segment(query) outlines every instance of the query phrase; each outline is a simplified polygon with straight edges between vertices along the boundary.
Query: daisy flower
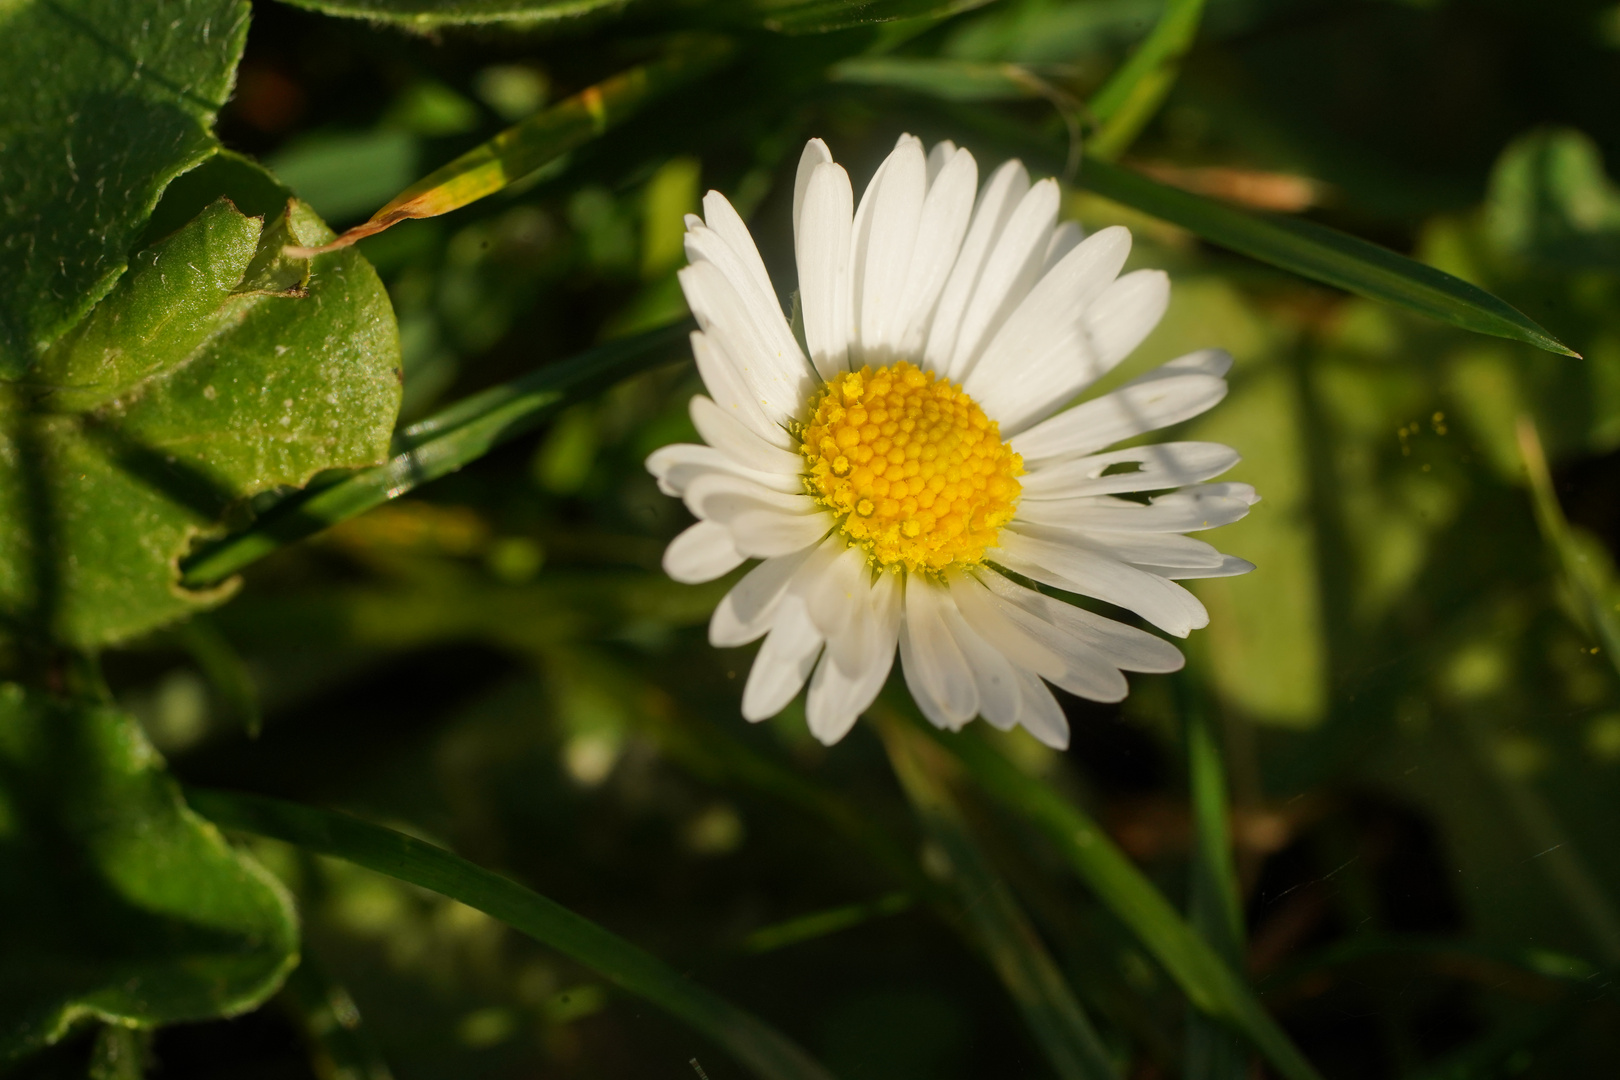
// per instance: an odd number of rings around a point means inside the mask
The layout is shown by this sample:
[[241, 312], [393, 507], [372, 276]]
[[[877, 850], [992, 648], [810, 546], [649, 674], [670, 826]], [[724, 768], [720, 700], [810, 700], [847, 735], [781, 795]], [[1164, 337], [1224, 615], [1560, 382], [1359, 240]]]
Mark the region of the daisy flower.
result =
[[1067, 746], [1068, 722], [1048, 683], [1094, 701], [1120, 701], [1129, 690], [1123, 672], [1170, 673], [1185, 661], [1168, 641], [1030, 587], [1032, 583], [1125, 608], [1176, 637], [1208, 624], [1206, 609], [1176, 580], [1242, 574], [1254, 566], [1183, 534], [1241, 519], [1258, 497], [1245, 483], [1205, 483], [1240, 460], [1229, 447], [1198, 441], [1107, 450], [1111, 445], [1199, 414], [1223, 398], [1230, 356], [1210, 349], [1174, 360], [1104, 396], [1067, 406], [1140, 344], [1166, 309], [1169, 279], [1160, 270], [1120, 274], [1131, 244], [1127, 229], [1112, 226], [1084, 238], [1078, 225], [1058, 222], [1060, 190], [1051, 178], [1033, 184], [1019, 161], [1003, 163], [980, 188], [975, 158], [947, 141], [931, 149], [903, 135], [855, 205], [850, 180], [819, 138], [805, 146], [792, 204], [799, 289], [795, 335], [744, 222], [721, 194], [709, 192], [702, 217], [688, 215], [681, 286], [700, 327], [690, 340], [707, 395], [692, 398], [690, 414], [705, 444], [667, 445], [647, 460], [660, 486], [700, 519], [667, 547], [664, 569], [679, 582], [704, 582], [761, 559], [715, 608], [708, 635], [717, 648], [763, 640], [743, 690], [742, 715], [756, 721], [777, 714], [809, 683], [806, 711], [811, 732], [827, 745], [843, 737], [885, 684], [898, 649], [906, 685], [932, 723], [954, 731], [979, 716], [1002, 730], [1021, 725], [1047, 746]]

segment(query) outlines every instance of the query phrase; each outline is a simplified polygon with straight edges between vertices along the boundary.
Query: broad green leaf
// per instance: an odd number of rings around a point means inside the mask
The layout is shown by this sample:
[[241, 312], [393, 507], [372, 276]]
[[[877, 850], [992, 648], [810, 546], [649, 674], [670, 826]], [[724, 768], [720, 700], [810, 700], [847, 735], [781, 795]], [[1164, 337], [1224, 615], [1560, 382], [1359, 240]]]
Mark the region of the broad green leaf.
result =
[[427, 30], [442, 26], [497, 23], [538, 24], [568, 20], [600, 11], [614, 11], [627, 7], [631, 0], [282, 0], [288, 4], [329, 15], [359, 18]]
[[1246, 986], [1217, 953], [1179, 914], [1094, 821], [1041, 780], [1025, 773], [971, 731], [950, 735], [938, 734], [935, 738], [952, 752], [980, 788], [1021, 815], [1048, 837], [1093, 892], [1137, 937], [1171, 975], [1195, 1007], [1243, 1031], [1279, 1073], [1294, 1080], [1319, 1080], [1318, 1074]]
[[[218, 601], [225, 592], [195, 593], [178, 588], [176, 564], [196, 537], [217, 531], [231, 507], [261, 491], [304, 483], [323, 469], [364, 467], [384, 457], [399, 398], [397, 332], [388, 298], [370, 266], [354, 251], [303, 261], [281, 255], [288, 242], [318, 242], [331, 235], [305, 206], [291, 201], [269, 226], [221, 197], [182, 227], [135, 256], [130, 270], [83, 322], [48, 350], [26, 380], [3, 388], [0, 416], [0, 611], [14, 634], [44, 634], [77, 647], [92, 648], [142, 633]], [[209, 173], [217, 180], [245, 166], [228, 160]]]
[[1156, 112], [1173, 87], [1183, 56], [1192, 45], [1200, 23], [1204, 0], [1169, 0], [1150, 34], [1088, 102], [1089, 109], [1100, 125], [1087, 144], [1088, 152], [1109, 161], [1127, 148]]
[[1585, 134], [1567, 128], [1536, 131], [1510, 145], [1493, 169], [1485, 222], [1486, 230], [1494, 244], [1515, 257], [1566, 273], [1575, 268], [1609, 268], [1620, 266], [1620, 187], [1605, 173], [1601, 149]]
[[662, 59], [624, 71], [522, 121], [407, 187], [363, 224], [348, 230], [333, 242], [295, 252], [307, 256], [335, 250], [381, 232], [404, 220], [436, 217], [486, 197], [530, 175], [566, 152], [604, 134], [648, 103], [684, 83], [707, 73], [731, 55], [731, 45], [725, 38], [699, 35], [678, 38]]
[[531, 431], [572, 400], [674, 357], [677, 343], [683, 344], [691, 324], [684, 323], [613, 343], [544, 368], [528, 376], [482, 392], [404, 430], [394, 444], [394, 456], [385, 463], [289, 499], [272, 509], [252, 528], [206, 546], [182, 563], [185, 584], [197, 587], [215, 584], [279, 547], [312, 534], [404, 494], [423, 483], [455, 471], [497, 446]]
[[705, 1034], [766, 1080], [832, 1080], [828, 1073], [787, 1038], [757, 1018], [691, 982], [658, 959], [593, 922], [508, 879], [422, 841], [352, 817], [267, 798], [216, 791], [190, 791], [192, 805], [224, 827], [289, 842], [314, 853], [333, 856], [450, 897], [490, 915], [603, 975], [627, 992], [651, 1002]]
[[206, 159], [217, 148], [209, 129], [214, 115], [228, 97], [247, 31], [249, 6], [246, 0], [194, 0], [186, 5], [148, 0], [10, 0], [0, 6], [0, 172], [5, 191], [0, 214], [0, 377], [16, 377], [113, 287], [164, 188], [176, 176]]
[[949, 881], [969, 925], [1058, 1075], [1066, 1080], [1107, 1080], [1117, 1075], [1105, 1048], [1085, 1012], [1008, 887], [972, 835], [949, 788], [945, 773], [951, 759], [897, 713], [883, 706], [875, 716], [893, 768], [926, 834], [943, 852], [949, 865]]
[[160, 758], [132, 719], [110, 708], [63, 701], [7, 683], [0, 686], [0, 909], [7, 913], [0, 926], [0, 1060], [54, 1042], [83, 1019], [144, 1026], [229, 1015], [254, 1007], [274, 991], [296, 959], [298, 930], [291, 902], [277, 882], [250, 858], [229, 848], [215, 827], [188, 810]]
[[1402, 307], [1475, 332], [1521, 341], [1553, 353], [1578, 356], [1535, 322], [1486, 291], [1443, 272], [1363, 240], [1311, 222], [1252, 213], [1158, 183], [1129, 170], [1091, 159], [1082, 172], [1081, 184], [1100, 195], [1178, 225], [1215, 244], [1346, 291]]
[[749, 11], [759, 18], [766, 29], [787, 34], [824, 33], [869, 24], [914, 19], [943, 18], [983, 6], [992, 0], [743, 0]]

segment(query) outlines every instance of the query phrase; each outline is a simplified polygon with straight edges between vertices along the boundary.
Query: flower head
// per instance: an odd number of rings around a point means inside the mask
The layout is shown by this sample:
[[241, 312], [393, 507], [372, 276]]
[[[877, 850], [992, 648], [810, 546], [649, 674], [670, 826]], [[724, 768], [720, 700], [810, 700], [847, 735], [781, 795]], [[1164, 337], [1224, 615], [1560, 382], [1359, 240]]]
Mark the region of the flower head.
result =
[[1230, 357], [1211, 349], [1174, 360], [1110, 393], [1064, 408], [1129, 354], [1157, 323], [1168, 301], [1168, 278], [1159, 270], [1119, 274], [1131, 245], [1128, 230], [1115, 226], [1085, 237], [1074, 223], [1058, 223], [1059, 191], [1051, 179], [1032, 184], [1019, 161], [1002, 164], [980, 188], [972, 154], [945, 141], [926, 154], [918, 139], [903, 135], [855, 206], [848, 177], [819, 139], [806, 145], [794, 190], [794, 224], [804, 348], [794, 336], [745, 224], [722, 195], [708, 193], [704, 218], [689, 216], [682, 287], [701, 328], [691, 341], [708, 396], [693, 397], [690, 414], [706, 445], [668, 445], [647, 460], [663, 491], [681, 497], [699, 521], [670, 543], [663, 565], [678, 581], [711, 581], [750, 559], [762, 559], [719, 603], [709, 637], [720, 648], [764, 639], [743, 691], [742, 715], [754, 721], [779, 713], [809, 681], [807, 715], [812, 732], [826, 744], [842, 738], [883, 686], [898, 650], [907, 687], [932, 723], [955, 730], [979, 715], [1002, 730], [1021, 725], [1049, 746], [1067, 745], [1068, 725], [1046, 682], [1098, 702], [1126, 696], [1124, 671], [1169, 672], [1182, 666], [1181, 652], [1161, 638], [1028, 587], [1016, 578], [1123, 607], [1177, 637], [1208, 624], [1205, 609], [1175, 580], [1241, 574], [1254, 567], [1184, 534], [1241, 519], [1258, 497], [1247, 484], [1206, 482], [1238, 462], [1235, 452], [1214, 443], [1176, 442], [1103, 452], [1112, 444], [1198, 415], [1223, 398]]

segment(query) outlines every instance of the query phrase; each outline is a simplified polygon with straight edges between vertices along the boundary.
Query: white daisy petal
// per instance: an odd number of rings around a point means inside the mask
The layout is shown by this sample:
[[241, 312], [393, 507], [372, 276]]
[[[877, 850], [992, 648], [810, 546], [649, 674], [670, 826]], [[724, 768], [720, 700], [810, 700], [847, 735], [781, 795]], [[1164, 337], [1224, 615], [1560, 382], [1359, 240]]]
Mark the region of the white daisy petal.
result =
[[987, 553], [995, 562], [1032, 580], [1090, 597], [1130, 610], [1175, 636], [1182, 637], [1208, 624], [1208, 613], [1192, 594], [1168, 579], [1084, 549], [1026, 537], [1009, 527], [1002, 530], [998, 548]]
[[647, 460], [647, 467], [657, 480], [661, 491], [672, 496], [682, 496], [690, 485], [700, 477], [712, 472], [727, 473], [782, 493], [803, 493], [802, 481], [796, 476], [761, 472], [738, 465], [734, 459], [707, 445], [691, 444], [672, 444], [654, 452]]
[[1056, 750], [1066, 750], [1069, 744], [1070, 731], [1067, 719], [1060, 705], [1039, 677], [1030, 672], [1020, 670], [1018, 674], [1021, 704], [1020, 723], [1037, 740]]
[[[1242, 459], [1235, 451], [1221, 444], [1202, 442], [1171, 442], [1112, 451], [1033, 468], [1022, 480], [1024, 500], [1064, 499], [1086, 496], [1168, 489], [1207, 480], [1236, 465]], [[1135, 466], [1134, 470], [1108, 473], [1109, 468]]]
[[1090, 328], [1092, 314], [1111, 290], [1130, 249], [1130, 233], [1116, 225], [1100, 231], [1082, 241], [1039, 281], [986, 347], [981, 358], [964, 379], [963, 387], [1001, 426], [1003, 437], [1014, 435], [1056, 409], [1109, 370], [1118, 359], [1106, 356]]
[[[1224, 398], [1228, 386], [1220, 374], [1172, 361], [1108, 394], [1069, 408], [1012, 437], [1011, 444], [1029, 466], [1046, 460], [1088, 454], [1131, 437], [1179, 423], [1206, 411]], [[1226, 355], [1219, 350], [1206, 350], [1183, 360]]]
[[1237, 576], [1246, 574], [1256, 569], [1255, 564], [1234, 556], [1224, 555], [1219, 566], [1204, 568], [1184, 568], [1143, 565], [1140, 568], [1171, 580], [1183, 580]]
[[1056, 527], [1021, 522], [1016, 527], [1018, 533], [1024, 536], [1093, 551], [1129, 564], [1196, 569], [1212, 569], [1222, 565], [1223, 555], [1207, 542], [1174, 533], [1164, 532], [1135, 534], [1129, 533], [1113, 533], [1066, 527]]
[[927, 183], [931, 188], [947, 162], [957, 153], [958, 149], [952, 140], [943, 140], [932, 147], [929, 152], [927, 160]]
[[802, 688], [822, 650], [823, 640], [798, 597], [790, 596], [785, 598], [776, 612], [774, 621], [752, 665], [745, 685], [741, 707], [743, 716], [750, 721], [759, 721], [773, 716], [788, 704]]
[[913, 356], [920, 352], [925, 344], [936, 306], [969, 226], [977, 185], [977, 164], [967, 150], [955, 150], [930, 179], [919, 225], [904, 297], [895, 317], [895, 324], [902, 331], [898, 345], [901, 355]]
[[1086, 311], [1085, 324], [1103, 372], [1109, 371], [1134, 350], [1156, 326], [1167, 308], [1169, 297], [1169, 278], [1162, 270], [1139, 270], [1121, 276]]
[[925, 349], [925, 366], [959, 380], [960, 375], [950, 375], [950, 367], [963, 317], [991, 251], [1008, 221], [1021, 203], [1030, 186], [1027, 172], [1019, 161], [1011, 160], [999, 167], [985, 184], [977, 200], [969, 228], [936, 308]]
[[978, 711], [977, 687], [960, 650], [940, 614], [941, 606], [953, 603], [946, 590], [919, 575], [908, 576], [904, 589], [904, 617], [899, 634], [900, 653], [905, 681], [919, 707], [930, 721], [940, 728], [956, 730], [975, 717]]
[[[763, 559], [720, 601], [708, 626], [711, 643], [727, 648], [763, 638], [741, 697], [750, 721], [775, 714], [808, 685], [806, 717], [814, 737], [830, 745], [845, 736], [885, 683], [898, 650], [907, 687], [931, 723], [955, 730], [981, 715], [1003, 731], [1019, 724], [1048, 746], [1066, 747], [1070, 727], [1049, 684], [1097, 701], [1116, 701], [1129, 691], [1124, 672], [1169, 673], [1185, 663], [1180, 650], [1160, 637], [1012, 580], [1007, 574], [1130, 610], [1176, 636], [1208, 623], [1207, 612], [1176, 580], [1242, 574], [1254, 567], [1186, 534], [1241, 519], [1258, 498], [1248, 484], [1207, 482], [1239, 461], [1231, 448], [1201, 441], [1105, 449], [1197, 415], [1222, 399], [1232, 358], [1216, 349], [1192, 353], [1080, 406], [1052, 415], [1123, 358], [1152, 330], [1167, 304], [1168, 280], [1156, 270], [1121, 275], [1130, 236], [1117, 226], [1087, 238], [1076, 223], [1057, 224], [1059, 189], [1050, 179], [1033, 185], [1017, 161], [996, 169], [974, 199], [977, 162], [948, 140], [927, 151], [903, 135], [859, 198], [821, 140], [807, 143], [794, 180], [793, 223], [805, 348], [792, 338], [779, 297], [741, 216], [716, 192], [705, 198], [705, 217], [687, 216], [688, 265], [679, 278], [700, 327], [692, 348], [709, 396], [693, 398], [689, 410], [704, 444], [664, 446], [646, 460], [661, 490], [681, 498], [700, 520], [669, 544], [665, 568], [677, 581], [709, 581], [753, 558]], [[849, 371], [863, 372], [828, 395], [827, 382]]]
[[1060, 528], [1079, 528], [1123, 533], [1188, 532], [1212, 528], [1237, 521], [1246, 516], [1258, 498], [1251, 485], [1239, 483], [1197, 484], [1156, 498], [1146, 505], [1109, 496], [1083, 496], [1070, 499], [1026, 500], [1017, 508], [1017, 520]]
[[767, 559], [752, 569], [718, 604], [711, 618], [709, 629], [710, 644], [718, 648], [741, 646], [756, 639], [769, 630], [779, 605], [793, 579], [812, 553], [813, 548], [808, 545], [803, 549], [783, 556]]
[[795, 588], [803, 597], [818, 628], [829, 641], [828, 656], [840, 665], [846, 673], [853, 675], [861, 670], [870, 645], [867, 639], [870, 621], [867, 617], [872, 600], [872, 586], [864, 552], [836, 538], [829, 538], [811, 561], [817, 561], [825, 551], [825, 568], [812, 580], [808, 569]]
[[903, 135], [863, 196], [851, 253], [852, 324], [862, 350], [870, 357], [896, 355], [907, 322], [903, 304], [926, 193], [926, 158], [919, 139]]
[[1043, 272], [1048, 272], [1073, 250], [1084, 238], [1084, 231], [1078, 223], [1071, 221], [1065, 221], [1056, 226], [1049, 241], [1043, 264]]
[[742, 421], [707, 397], [695, 394], [689, 404], [689, 414], [698, 432], [708, 445], [720, 451], [745, 469], [777, 475], [793, 476], [803, 469], [804, 460], [802, 456], [774, 445], [751, 430]]
[[819, 138], [814, 138], [808, 141], [801, 155], [796, 173], [793, 208], [793, 221], [796, 247], [800, 242], [800, 226], [803, 207], [810, 179], [816, 167], [834, 161], [830, 151], [823, 140]]
[[800, 288], [800, 299], [806, 342], [817, 372], [826, 380], [847, 369], [847, 355], [852, 336], [849, 307], [850, 290], [849, 275], [853, 199], [848, 175], [839, 165], [828, 163], [817, 166], [808, 177], [802, 197], [803, 226], [796, 246]]
[[942, 607], [948, 629], [974, 679], [979, 700], [980, 715], [999, 730], [1009, 730], [1017, 724], [1020, 711], [1019, 682], [1014, 666], [1005, 654], [992, 646], [971, 627], [954, 602]]
[[[768, 322], [771, 312], [756, 313], [741, 299], [731, 281], [715, 264], [706, 260], [690, 264], [677, 273], [688, 303], [703, 332], [717, 343], [735, 366], [770, 422], [786, 425], [794, 420], [812, 391], [813, 373], [789, 335], [790, 350], [761, 331], [760, 324]], [[779, 309], [773, 317], [781, 318]]]
[[700, 376], [712, 399], [760, 437], [779, 447], [792, 446], [791, 438], [785, 428], [768, 418], [761, 399], [744, 376], [740, 366], [730, 358], [723, 344], [700, 331], [694, 331], [690, 336], [694, 357]]
[[725, 575], [745, 561], [745, 557], [735, 549], [728, 528], [713, 522], [699, 521], [678, 535], [665, 550], [662, 562], [664, 570], [673, 579], [684, 584], [696, 584], [710, 581]]
[[[705, 223], [689, 227], [684, 236], [684, 244], [690, 263], [708, 262], [719, 269], [743, 303], [756, 330], [771, 351], [782, 356], [802, 357], [756, 250], [748, 239], [746, 252], [740, 251], [720, 232]], [[727, 202], [715, 191], [705, 203], [717, 202], [747, 238], [746, 228]]]
[[[740, 292], [752, 301], [757, 300], [764, 307], [782, 316], [780, 300], [745, 222], [726, 198], [718, 191], [710, 190], [703, 199], [705, 225], [722, 238], [740, 265], [747, 288], [738, 288]], [[792, 335], [785, 318], [781, 318], [780, 327]]]
[[1024, 300], [1041, 273], [1061, 200], [1056, 182], [1048, 179], [1035, 183], [1025, 195], [997, 239], [969, 299], [946, 373], [954, 381], [964, 380], [973, 369], [989, 341]]
[[828, 651], [823, 657], [812, 679], [806, 706], [807, 720], [811, 732], [824, 744], [831, 745], [842, 738], [881, 690], [893, 665], [900, 622], [900, 592], [895, 576], [885, 574], [870, 589], [858, 616], [863, 625], [861, 636], [868, 643], [859, 666], [848, 671]]
[[1018, 644], [1016, 650], [1007, 650], [1007, 655], [1052, 683], [1090, 700], [1109, 702], [1122, 700], [1128, 692], [1128, 685], [1118, 669], [1101, 652], [1084, 640], [1067, 633], [1055, 624], [991, 591], [974, 575], [961, 575], [952, 585], [952, 593], [965, 613], [970, 613], [976, 625], [994, 627], [999, 635]]
[[1166, 673], [1182, 669], [1186, 659], [1175, 646], [1152, 634], [1105, 617], [1064, 601], [1030, 590], [993, 571], [985, 570], [976, 575], [983, 584], [999, 596], [1028, 610], [1095, 648], [1113, 664], [1123, 670], [1150, 673]]
[[821, 516], [817, 505], [805, 495], [773, 490], [737, 472], [716, 469], [696, 477], [687, 484], [682, 496], [690, 511], [697, 517], [725, 522], [734, 514], [742, 511], [741, 502], [756, 503], [783, 514], [798, 516]]

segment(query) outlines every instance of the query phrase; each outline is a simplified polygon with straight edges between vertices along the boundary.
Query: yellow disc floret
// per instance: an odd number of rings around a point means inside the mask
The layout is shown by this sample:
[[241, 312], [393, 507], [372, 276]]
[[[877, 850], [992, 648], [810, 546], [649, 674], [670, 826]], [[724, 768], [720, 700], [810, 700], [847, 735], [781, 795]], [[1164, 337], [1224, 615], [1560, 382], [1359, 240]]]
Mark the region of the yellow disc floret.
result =
[[1012, 516], [1021, 488], [1022, 460], [1000, 437], [998, 427], [961, 388], [903, 361], [874, 370], [869, 367], [836, 377], [813, 401], [800, 435], [808, 493], [840, 518], [840, 528], [852, 543], [864, 548], [878, 568], [936, 571], [977, 563]]

